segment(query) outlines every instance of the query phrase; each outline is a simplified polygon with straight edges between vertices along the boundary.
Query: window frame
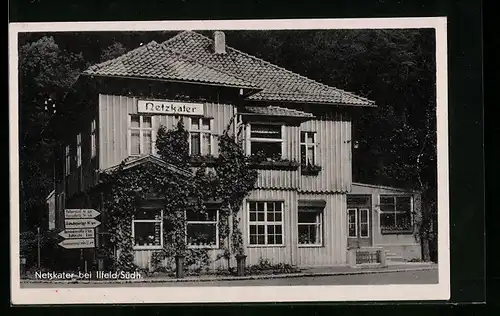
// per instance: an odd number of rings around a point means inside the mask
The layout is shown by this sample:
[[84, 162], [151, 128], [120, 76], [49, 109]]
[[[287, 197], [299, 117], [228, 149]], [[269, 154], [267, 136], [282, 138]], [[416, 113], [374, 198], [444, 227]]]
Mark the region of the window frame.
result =
[[[381, 234], [408, 234], [413, 232], [414, 228], [414, 196], [410, 194], [379, 194], [378, 197], [379, 212], [378, 217], [379, 215], [379, 230]], [[410, 218], [410, 225], [408, 229], [397, 229], [397, 225], [390, 229], [384, 229], [381, 224], [381, 221], [383, 214], [394, 214], [394, 225], [397, 221], [398, 214], [405, 214], [409, 212]], [[409, 211], [397, 211], [397, 198], [404, 198], [402, 197], [410, 198], [410, 207]], [[393, 198], [394, 207], [394, 211], [383, 211], [381, 205], [382, 207], [381, 198], [384, 197], [389, 197]]]
[[[128, 130], [127, 135], [128, 155], [133, 157], [137, 157], [151, 154], [154, 155], [156, 154], [155, 141], [156, 143], [155, 120], [155, 115], [131, 114], [128, 117]], [[139, 154], [132, 153], [132, 130], [139, 131]], [[144, 153], [144, 147], [143, 132], [146, 131], [151, 131], [151, 153]], [[144, 117], [151, 117], [151, 127], [143, 127]], [[139, 127], [132, 127], [132, 117], [136, 116], [139, 117]]]
[[[284, 143], [285, 129], [285, 125], [281, 123], [273, 122], [248, 122], [247, 125], [247, 145], [248, 156], [252, 155], [252, 141], [261, 142], [276, 143], [280, 143], [281, 152], [280, 155], [280, 159], [283, 159], [284, 155]], [[280, 129], [281, 138], [260, 138], [251, 136], [252, 132], [252, 126], [256, 125], [271, 125], [280, 126], [281, 130]], [[266, 157], [267, 160], [271, 157]]]
[[[347, 237], [350, 238], [358, 238], [358, 213], [357, 208], [348, 208], [347, 211], [348, 216], [347, 214], [348, 219], [347, 222], [348, 227], [347, 228]], [[350, 235], [350, 226], [351, 222], [350, 220], [350, 216], [349, 212], [351, 211], [354, 211], [355, 218], [354, 220], [355, 234], [354, 236]]]
[[[371, 237], [370, 224], [370, 212], [368, 208], [358, 208], [359, 216], [359, 238], [366, 239], [372, 238]], [[363, 225], [362, 221], [362, 217], [361, 213], [364, 211], [366, 212], [366, 223], [365, 223], [367, 226], [367, 235], [365, 236], [362, 235], [362, 225]]]
[[95, 118], [91, 120], [90, 133], [90, 141], [91, 151], [90, 149], [91, 155], [91, 159], [96, 157], [97, 153], [96, 131], [96, 127], [97, 127], [96, 123], [96, 119]]
[[[298, 230], [299, 226], [316, 226], [316, 229], [319, 229], [319, 242], [313, 243], [300, 243], [300, 240], [298, 240], [298, 248], [319, 247], [324, 247], [324, 214], [323, 209], [305, 208], [299, 208], [297, 212], [311, 213], [315, 213], [317, 217], [315, 223], [300, 223], [298, 214], [297, 215], [297, 236], [299, 236]], [[319, 217], [319, 222], [318, 220]]]
[[[160, 219], [135, 219], [135, 215], [132, 215], [132, 219], [131, 224], [132, 222], [131, 236], [134, 250], [158, 250], [163, 249], [164, 242], [163, 219], [164, 209], [143, 207], [136, 210], [140, 210], [141, 209], [151, 211], [160, 211]], [[160, 222], [160, 245], [135, 245], [135, 223], [157, 223]]]
[[81, 167], [82, 165], [82, 133], [78, 133], [76, 139], [76, 152], [77, 168]]
[[[214, 129], [213, 131], [214, 123], [213, 125], [214, 119], [209, 117], [190, 117], [188, 121], [189, 125], [188, 131], [189, 131], [188, 143], [189, 149], [189, 156], [206, 156], [214, 155]], [[191, 141], [192, 134], [199, 134], [200, 144], [200, 153], [197, 155], [192, 155], [192, 139]], [[210, 151], [209, 153], [203, 153], [203, 135], [209, 135]], [[203, 120], [208, 120], [210, 125], [208, 130], [203, 130], [202, 128], [203, 124]], [[194, 129], [192, 122], [194, 120], [198, 120], [198, 129]]]
[[64, 174], [66, 178], [67, 177], [70, 176], [71, 172], [71, 150], [70, 145], [66, 145], [65, 148], [65, 170]]
[[[302, 148], [305, 147], [306, 155], [306, 160], [307, 158], [307, 152], [308, 148], [312, 147], [313, 149], [313, 161], [311, 165], [317, 165], [318, 158], [317, 157], [317, 132], [309, 131], [300, 131], [299, 139], [300, 143], [300, 153], [302, 152]], [[301, 164], [303, 166], [308, 166], [308, 165], [307, 161], [303, 162], [302, 159], [302, 154], [300, 154]], [[308, 134], [312, 134], [313, 136], [313, 140], [312, 142], [308, 142]], [[303, 132], [305, 134], [304, 137], [304, 143], [302, 140], [302, 136]]]
[[[185, 210], [184, 213], [185, 223], [186, 221], [185, 230], [185, 243], [188, 249], [219, 249], [219, 210], [206, 210], [207, 212], [211, 212], [215, 211], [216, 213], [216, 220], [214, 221], [188, 221], [187, 216], [187, 212], [190, 210]], [[192, 245], [188, 244], [188, 225], [190, 224], [204, 224], [211, 225], [215, 224], [216, 228], [216, 237], [215, 235], [216, 244], [214, 245]]]
[[[284, 201], [280, 200], [250, 200], [246, 202], [247, 211], [246, 209], [247, 223], [247, 247], [285, 247], [285, 232], [284, 227], [285, 205]], [[255, 226], [264, 225], [264, 244], [251, 244], [250, 232], [250, 228], [252, 225]], [[264, 221], [257, 221], [259, 220], [251, 221], [250, 218], [250, 203], [264, 203]], [[268, 244], [268, 225], [281, 226], [281, 230], [282, 242], [279, 244]], [[281, 203], [281, 221], [268, 221], [267, 218], [268, 213], [267, 206], [268, 203]]]

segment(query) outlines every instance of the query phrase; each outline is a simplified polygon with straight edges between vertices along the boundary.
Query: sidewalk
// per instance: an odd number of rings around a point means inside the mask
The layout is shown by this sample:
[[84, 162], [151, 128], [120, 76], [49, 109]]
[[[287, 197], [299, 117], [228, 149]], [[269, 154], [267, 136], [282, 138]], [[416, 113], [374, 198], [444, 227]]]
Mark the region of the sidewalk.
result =
[[135, 279], [116, 279], [112, 280], [108, 279], [104, 280], [87, 279], [71, 280], [45, 280], [21, 279], [21, 283], [53, 283], [67, 284], [74, 283], [83, 284], [94, 283], [98, 284], [135, 283], [155, 283], [178, 282], [200, 282], [219, 281], [242, 280], [251, 280], [268, 279], [325, 276], [351, 275], [358, 274], [390, 273], [414, 271], [433, 270], [437, 269], [438, 265], [434, 263], [404, 263], [400, 264], [392, 264], [385, 267], [379, 267], [361, 266], [356, 268], [345, 266], [322, 267], [310, 268], [303, 268], [301, 272], [296, 273], [276, 274], [266, 274], [242, 276], [224, 276], [210, 275], [190, 276], [180, 279], [162, 276], [151, 276]]

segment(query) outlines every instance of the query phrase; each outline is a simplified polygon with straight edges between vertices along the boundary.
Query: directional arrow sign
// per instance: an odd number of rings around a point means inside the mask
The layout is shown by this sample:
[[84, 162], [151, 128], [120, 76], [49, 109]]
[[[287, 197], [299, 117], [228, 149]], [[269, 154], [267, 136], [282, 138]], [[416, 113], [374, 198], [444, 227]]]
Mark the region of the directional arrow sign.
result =
[[66, 219], [65, 222], [65, 229], [73, 229], [90, 228], [94, 228], [101, 224], [100, 222], [94, 219]]
[[100, 213], [97, 211], [93, 209], [65, 209], [65, 218], [68, 219], [89, 219], [97, 217]]
[[94, 229], [90, 228], [85, 228], [87, 229], [67, 229], [63, 231], [60, 232], [59, 235], [60, 236], [67, 239], [84, 238], [94, 238]]
[[93, 238], [91, 239], [66, 239], [59, 243], [60, 246], [67, 249], [89, 248], [95, 248], [95, 242]]

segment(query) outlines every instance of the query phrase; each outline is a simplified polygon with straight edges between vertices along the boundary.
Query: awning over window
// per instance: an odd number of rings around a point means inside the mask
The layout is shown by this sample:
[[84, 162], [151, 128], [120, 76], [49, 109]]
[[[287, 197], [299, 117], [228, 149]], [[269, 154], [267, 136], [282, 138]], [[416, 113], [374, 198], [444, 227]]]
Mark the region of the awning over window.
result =
[[298, 205], [299, 209], [303, 209], [306, 208], [311, 209], [309, 208], [321, 209], [325, 208], [326, 204], [326, 201], [324, 200], [298, 200]]

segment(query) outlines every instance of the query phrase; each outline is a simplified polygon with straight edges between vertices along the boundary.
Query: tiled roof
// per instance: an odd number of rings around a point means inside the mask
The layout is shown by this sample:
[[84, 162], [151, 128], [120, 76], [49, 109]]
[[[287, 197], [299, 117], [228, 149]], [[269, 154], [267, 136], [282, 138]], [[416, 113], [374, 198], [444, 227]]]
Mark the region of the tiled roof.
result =
[[[191, 174], [189, 170], [184, 170], [176, 166], [166, 162], [160, 158], [154, 155], [150, 154], [149, 155], [145, 155], [137, 157], [130, 157], [124, 161], [123, 170], [131, 169], [143, 164], [148, 163], [153, 163], [161, 167], [166, 168], [181, 175], [186, 176], [190, 176]], [[119, 169], [120, 165], [117, 165], [100, 171], [104, 173], [109, 173]]]
[[313, 117], [313, 114], [304, 112], [302, 111], [274, 106], [246, 106], [245, 109], [246, 112], [249, 113], [261, 115], [276, 116], [299, 117]]
[[192, 31], [185, 31], [160, 44], [152, 42], [115, 59], [91, 67], [83, 73], [90, 75], [134, 77], [158, 79], [188, 81], [253, 89], [255, 93], [249, 95], [246, 99], [257, 101], [267, 101], [332, 104], [358, 106], [375, 106], [373, 101], [367, 99], [334, 87], [328, 86], [227, 46], [225, 54], [215, 54], [212, 47], [214, 43], [212, 39]]
[[314, 103], [322, 103], [365, 106], [374, 106], [374, 102], [367, 99], [334, 87], [331, 87], [287, 70], [258, 58], [247, 54], [226, 45], [226, 54], [214, 54], [212, 49], [213, 43], [212, 39], [192, 31], [185, 31], [162, 43], [165, 46], [190, 56], [200, 62], [218, 69], [223, 69], [232, 74], [253, 83], [264, 90], [248, 96], [248, 100], [279, 101]]
[[228, 73], [223, 70], [214, 68], [189, 57], [178, 51], [175, 51], [153, 41], [148, 44], [133, 50], [117, 58], [92, 66], [84, 72], [84, 74], [102, 76], [139, 77], [143, 78], [171, 80], [176, 80], [192, 82], [198, 82], [243, 88], [257, 88], [254, 84]]

